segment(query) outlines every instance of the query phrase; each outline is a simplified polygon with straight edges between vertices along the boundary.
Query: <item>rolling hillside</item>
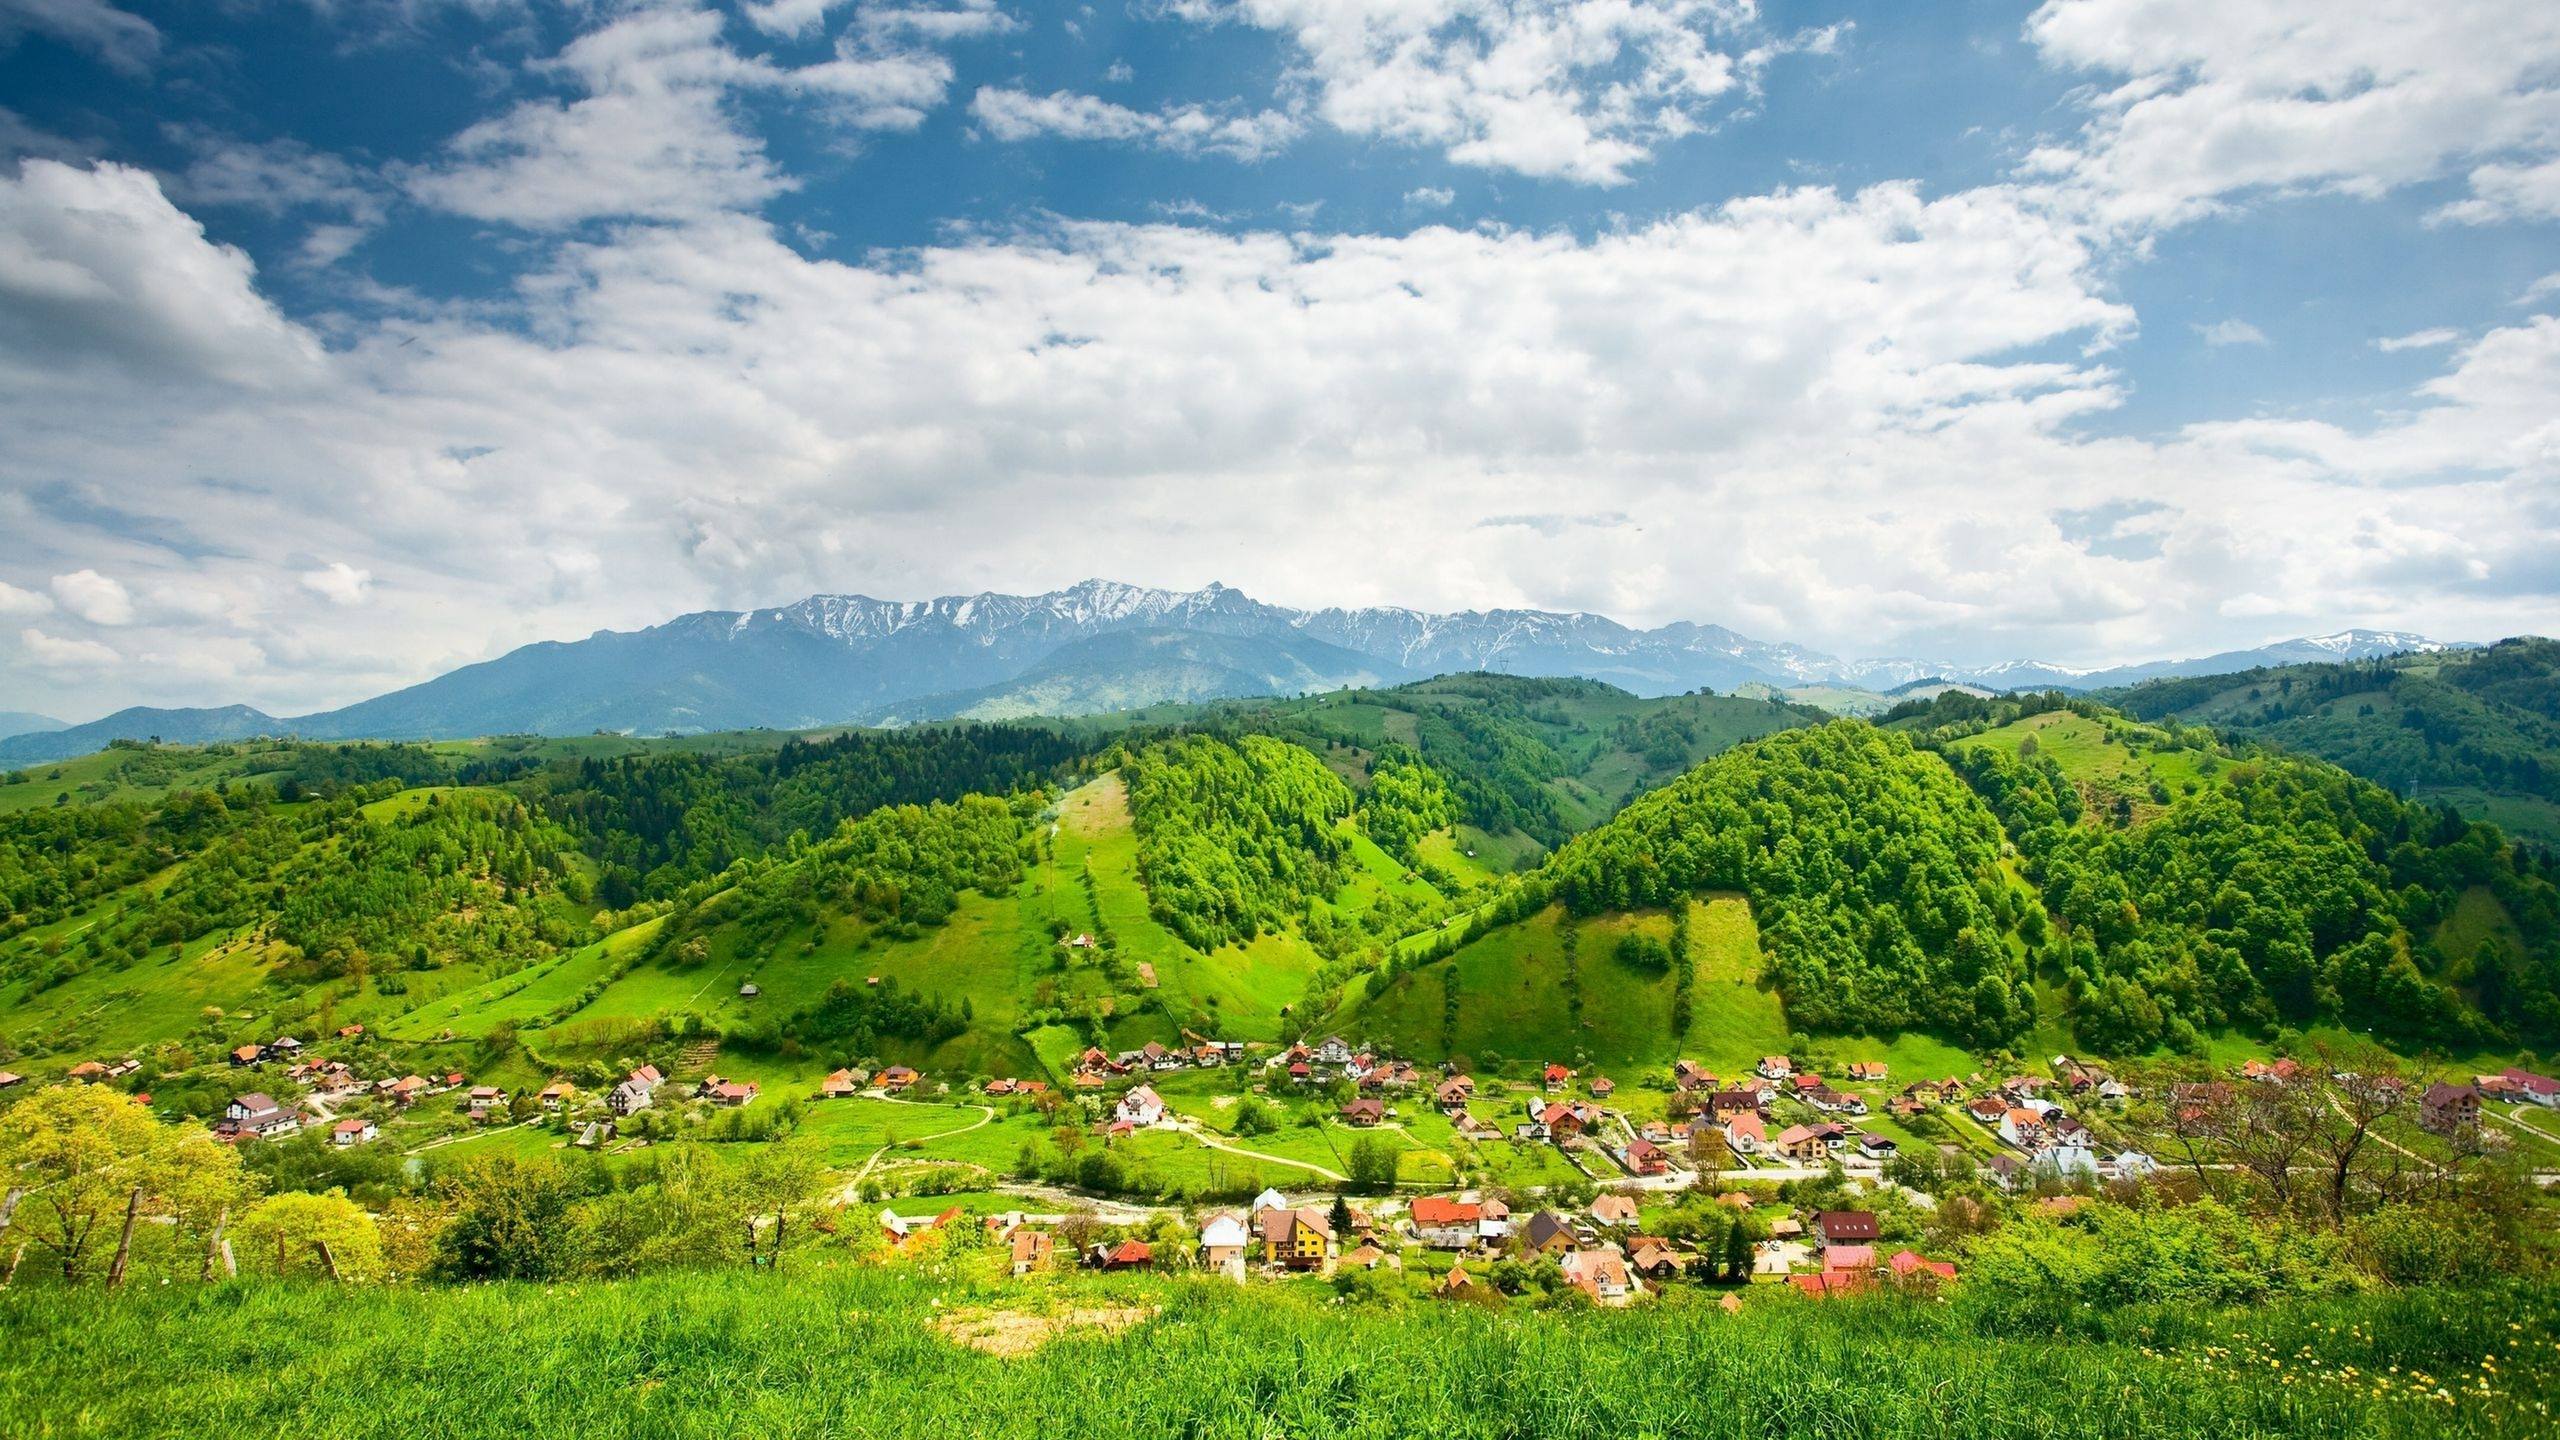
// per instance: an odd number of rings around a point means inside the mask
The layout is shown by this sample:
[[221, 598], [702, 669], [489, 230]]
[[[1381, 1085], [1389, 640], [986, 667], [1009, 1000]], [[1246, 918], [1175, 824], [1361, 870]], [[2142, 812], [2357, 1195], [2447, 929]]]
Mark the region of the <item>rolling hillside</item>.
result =
[[2485, 649], [2416, 654], [2366, 662], [2284, 666], [2135, 686], [2104, 697], [2139, 718], [2209, 725], [2222, 732], [2324, 759], [2413, 798], [2440, 803], [2546, 845], [2560, 846], [2560, 641], [2509, 640]]

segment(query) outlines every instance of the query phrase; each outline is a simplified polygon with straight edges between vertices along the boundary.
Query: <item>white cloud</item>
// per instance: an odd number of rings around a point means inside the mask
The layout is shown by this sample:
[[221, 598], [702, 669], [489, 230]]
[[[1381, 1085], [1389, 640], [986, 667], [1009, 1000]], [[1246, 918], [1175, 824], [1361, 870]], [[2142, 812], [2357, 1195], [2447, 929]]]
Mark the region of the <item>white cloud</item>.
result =
[[373, 578], [371, 572], [339, 561], [302, 574], [299, 578], [303, 588], [338, 605], [356, 605], [365, 599]]
[[948, 57], [899, 37], [963, 38], [1011, 23], [994, 10], [968, 5], [949, 11], [907, 8], [870, 13], [836, 42], [834, 58], [794, 68], [740, 54], [721, 41], [722, 17], [682, 0], [659, 0], [580, 36], [537, 70], [582, 91], [582, 99], [532, 99], [454, 135], [441, 162], [407, 172], [407, 189], [419, 201], [463, 215], [543, 230], [609, 217], [684, 221], [757, 205], [794, 187], [735, 109], [742, 95], [778, 96], [808, 104], [830, 123], [856, 131], [911, 130], [946, 100], [954, 72]]
[[1168, 0], [1167, 11], [1201, 22], [1240, 24], [1286, 36], [1318, 117], [1348, 134], [1440, 149], [1454, 162], [1594, 185], [1622, 184], [1658, 143], [1699, 128], [1713, 104], [1748, 85], [1753, 67], [1786, 50], [1785, 44], [1747, 44], [1757, 26], [1753, 0], [1255, 0]]
[[2208, 347], [2223, 347], [2239, 345], [2263, 346], [2269, 343], [2267, 336], [2250, 322], [2236, 318], [2227, 318], [2210, 324], [2198, 324], [2192, 327]]
[[113, 165], [79, 168], [48, 160], [28, 160], [14, 180], [0, 175], [0, 332], [14, 333], [16, 343], [0, 348], [0, 381], [39, 389], [98, 365], [147, 370], [170, 382], [203, 381], [237, 385], [282, 385], [312, 374], [319, 348], [255, 292], [252, 264], [239, 250], [209, 243], [200, 224], [170, 203], [150, 175]]
[[2529, 284], [2513, 303], [2520, 305], [2530, 305], [2555, 294], [2560, 294], [2560, 272], [2554, 272], [2538, 278]]
[[2444, 206], [2431, 216], [2431, 220], [2475, 224], [2514, 219], [2545, 220], [2560, 218], [2560, 155], [2534, 164], [2492, 163], [2471, 170], [2469, 177], [2474, 197]]
[[1001, 141], [1016, 142], [1044, 136], [1078, 140], [1135, 142], [1180, 154], [1218, 154], [1245, 160], [1259, 159], [1285, 148], [1300, 129], [1296, 120], [1275, 110], [1231, 115], [1196, 105], [1172, 106], [1153, 111], [1139, 111], [1094, 96], [1060, 92], [1042, 96], [1011, 89], [981, 88], [972, 100], [971, 116], [988, 136]]
[[1407, 191], [1403, 198], [1408, 205], [1420, 208], [1444, 208], [1454, 203], [1456, 197], [1454, 190], [1444, 187], [1434, 187], [1424, 186]]
[[147, 72], [158, 59], [162, 43], [158, 30], [147, 20], [99, 0], [0, 0], [0, 52], [5, 52], [27, 34], [45, 35], [89, 52], [111, 67], [136, 76]]
[[2141, 224], [2177, 222], [2252, 191], [2332, 190], [2367, 196], [2470, 169], [2474, 196], [2446, 216], [2473, 221], [2507, 213], [2550, 213], [2560, 182], [2547, 168], [2560, 149], [2560, 90], [2551, 81], [2560, 60], [2560, 6], [2497, 0], [2289, 0], [2048, 0], [2027, 22], [2027, 33], [2047, 63], [2111, 77], [2085, 97], [2093, 116], [2085, 134], [2033, 156], [2033, 169], [2068, 180], [2111, 220]]
[[53, 599], [65, 611], [92, 624], [104, 626], [121, 626], [131, 623], [136, 616], [131, 596], [121, 583], [92, 569], [53, 576], [51, 583]]
[[44, 595], [0, 581], [0, 616], [21, 616], [44, 613], [52, 608], [52, 602]]
[[117, 665], [123, 659], [115, 650], [97, 641], [59, 638], [30, 627], [20, 630], [21, 647], [28, 661], [37, 667], [50, 670], [90, 670]]
[[2440, 348], [2458, 342], [2462, 337], [2461, 331], [2445, 327], [2434, 327], [2399, 336], [2378, 338], [2372, 342], [2375, 349], [2387, 353], [2394, 353], [2408, 350]]

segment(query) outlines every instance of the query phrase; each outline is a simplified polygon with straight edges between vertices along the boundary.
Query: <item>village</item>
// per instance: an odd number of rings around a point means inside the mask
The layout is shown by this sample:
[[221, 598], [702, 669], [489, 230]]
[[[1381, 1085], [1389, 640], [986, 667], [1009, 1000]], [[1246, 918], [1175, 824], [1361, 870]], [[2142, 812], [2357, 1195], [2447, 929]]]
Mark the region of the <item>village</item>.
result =
[[[963, 1167], [919, 1158], [894, 1182], [903, 1146], [884, 1143], [850, 1171], [840, 1203], [875, 1222], [884, 1259], [955, 1243], [998, 1249], [1015, 1277], [1064, 1269], [1189, 1271], [1244, 1282], [1371, 1275], [1444, 1296], [1478, 1286], [1576, 1292], [1599, 1306], [1626, 1306], [1677, 1284], [1778, 1285], [1817, 1299], [1882, 1286], [1937, 1287], [1958, 1281], [1957, 1263], [1928, 1252], [1922, 1236], [1951, 1175], [2059, 1216], [2108, 1188], [2129, 1190], [2182, 1161], [2137, 1149], [2120, 1120], [2141, 1093], [2100, 1064], [2057, 1054], [2036, 1074], [1897, 1077], [1883, 1060], [1850, 1060], [1829, 1077], [1776, 1053], [1731, 1076], [1686, 1059], [1628, 1080], [1551, 1061], [1492, 1076], [1400, 1059], [1331, 1035], [1282, 1047], [1201, 1038], [1077, 1054], [1065, 1081], [983, 1076], [955, 1085], [900, 1064], [837, 1067], [787, 1103], [820, 1127], [833, 1106], [902, 1106], [1010, 1117], [1111, 1153], [1161, 1141], [1198, 1144], [1239, 1161], [1271, 1161], [1280, 1178], [1242, 1199], [1084, 1195], [1020, 1175], [990, 1179], [964, 1204], [933, 1178]], [[425, 1122], [417, 1151], [505, 1130], [561, 1147], [624, 1155], [775, 1097], [757, 1080], [641, 1063], [606, 1085], [505, 1088], [455, 1072], [366, 1075], [373, 1050], [361, 1025], [314, 1045], [288, 1035], [228, 1051], [226, 1068], [261, 1085], [237, 1091], [210, 1128], [225, 1143], [274, 1143], [314, 1131], [334, 1150], [379, 1144], [388, 1128]], [[1366, 1140], [1439, 1124], [1486, 1162], [1473, 1174], [1365, 1174], [1254, 1148], [1293, 1149], [1235, 1117], [1258, 1106], [1334, 1156], [1356, 1155]], [[2425, 1087], [2408, 1105], [2417, 1128], [2453, 1139], [2481, 1134], [2484, 1103], [2517, 1111], [2560, 1109], [2560, 1080], [2513, 1068]], [[2172, 1118], [2303, 1077], [2299, 1062], [2254, 1060], [2156, 1097]], [[114, 1084], [134, 1076], [134, 1061], [74, 1065], [63, 1083]]]

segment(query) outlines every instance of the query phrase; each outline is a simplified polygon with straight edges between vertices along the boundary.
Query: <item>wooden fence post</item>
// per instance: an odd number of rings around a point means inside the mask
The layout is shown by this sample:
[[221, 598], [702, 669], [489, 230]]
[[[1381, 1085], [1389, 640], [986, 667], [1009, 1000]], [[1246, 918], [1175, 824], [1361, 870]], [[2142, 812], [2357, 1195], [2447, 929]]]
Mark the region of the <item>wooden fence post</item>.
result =
[[229, 1206], [225, 1205], [218, 1212], [216, 1223], [211, 1232], [203, 1262], [200, 1280], [207, 1283], [212, 1280], [217, 1261], [223, 1263], [230, 1272], [236, 1276], [236, 1266], [232, 1266], [226, 1236]]
[[108, 1289], [114, 1289], [122, 1284], [127, 1268], [131, 1243], [138, 1217], [139, 1207], [143, 1194], [143, 1187], [135, 1186], [130, 1193], [118, 1243], [107, 1281]]
[[315, 1239], [314, 1244], [332, 1280], [342, 1282], [342, 1277], [331, 1249], [325, 1240]]

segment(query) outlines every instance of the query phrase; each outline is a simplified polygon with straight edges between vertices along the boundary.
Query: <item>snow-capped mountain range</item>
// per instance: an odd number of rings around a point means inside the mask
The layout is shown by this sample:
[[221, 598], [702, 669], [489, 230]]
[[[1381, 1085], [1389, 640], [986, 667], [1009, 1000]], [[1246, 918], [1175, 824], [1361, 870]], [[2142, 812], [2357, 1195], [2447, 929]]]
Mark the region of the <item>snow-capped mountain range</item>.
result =
[[1511, 609], [1436, 614], [1395, 607], [1295, 609], [1263, 603], [1221, 584], [1186, 593], [1094, 580], [1034, 596], [985, 593], [912, 602], [820, 594], [781, 607], [692, 613], [648, 629], [540, 643], [341, 710], [281, 719], [239, 706], [207, 711], [135, 710], [59, 731], [0, 739], [0, 766], [84, 753], [116, 738], [216, 739], [268, 732], [318, 738], [426, 738], [508, 733], [670, 733], [1041, 713], [1073, 714], [1173, 700], [1296, 693], [1478, 670], [1598, 679], [1646, 696], [1751, 684], [1848, 686], [1880, 692], [1927, 678], [1998, 689], [2098, 688], [2151, 678], [2447, 648], [2413, 633], [2350, 630], [2213, 656], [2092, 670], [2024, 660], [1972, 666], [1917, 658], [1847, 659], [1688, 621], [1641, 631], [1599, 615]]

